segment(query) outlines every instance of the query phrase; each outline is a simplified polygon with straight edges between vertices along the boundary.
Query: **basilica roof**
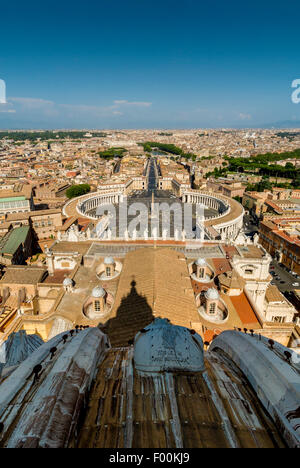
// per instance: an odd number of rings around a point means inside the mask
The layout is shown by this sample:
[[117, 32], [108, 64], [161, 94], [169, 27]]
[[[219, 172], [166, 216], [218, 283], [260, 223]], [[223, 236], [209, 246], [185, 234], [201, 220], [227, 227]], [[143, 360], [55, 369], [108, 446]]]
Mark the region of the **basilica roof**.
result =
[[[0, 386], [0, 447], [128, 447], [142, 448], [237, 447], [295, 447], [300, 444], [299, 425], [299, 366], [292, 355], [286, 355], [287, 348], [276, 343], [271, 350], [267, 340], [234, 331], [221, 333], [212, 343], [209, 352], [203, 353], [202, 341], [193, 330], [176, 326], [165, 320], [157, 319], [137, 335], [133, 346], [111, 348], [107, 337], [97, 328], [73, 331], [59, 335], [35, 350]], [[157, 359], [147, 360], [147, 352], [165, 364], [156, 367]], [[191, 356], [190, 363], [184, 358], [187, 351]]]
[[227, 330], [221, 334], [212, 342], [211, 351], [223, 352], [243, 371], [249, 382], [259, 397], [262, 404], [279, 426], [284, 437], [290, 446], [300, 446], [300, 356], [296, 353], [280, 344], [259, 335], [252, 335], [240, 332]]
[[[51, 448], [65, 447], [68, 443], [72, 428], [78, 421], [79, 413], [83, 407], [84, 399], [88, 392], [97, 367], [102, 358], [108, 344], [107, 339], [97, 328], [90, 328], [80, 331], [74, 331], [58, 335], [37, 349], [0, 385], [0, 421], [3, 426], [0, 436], [0, 446], [19, 448], [53, 447]], [[23, 411], [20, 419], [20, 409]]]
[[129, 340], [134, 338], [135, 334], [142, 328], [148, 325], [155, 317], [168, 318], [173, 324], [193, 328], [193, 323], [200, 325], [200, 320], [195, 303], [193, 292], [186, 261], [183, 254], [167, 248], [152, 249], [148, 248], [140, 248], [127, 254], [124, 261], [113, 308], [106, 329], [113, 345], [127, 346]]

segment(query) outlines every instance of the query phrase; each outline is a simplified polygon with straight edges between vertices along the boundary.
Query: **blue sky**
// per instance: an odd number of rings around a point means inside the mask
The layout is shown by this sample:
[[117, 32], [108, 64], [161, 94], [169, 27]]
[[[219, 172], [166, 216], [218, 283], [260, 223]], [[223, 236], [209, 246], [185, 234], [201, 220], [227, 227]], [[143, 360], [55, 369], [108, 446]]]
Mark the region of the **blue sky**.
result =
[[0, 78], [6, 82], [7, 104], [0, 104], [0, 128], [155, 128], [254, 127], [288, 120], [300, 124], [300, 105], [291, 103], [292, 81], [300, 77], [299, 23], [300, 5], [297, 1], [281, 2], [257, 0], [247, 2], [235, 1], [159, 0], [61, 1], [8, 2], [1, 4], [0, 35]]

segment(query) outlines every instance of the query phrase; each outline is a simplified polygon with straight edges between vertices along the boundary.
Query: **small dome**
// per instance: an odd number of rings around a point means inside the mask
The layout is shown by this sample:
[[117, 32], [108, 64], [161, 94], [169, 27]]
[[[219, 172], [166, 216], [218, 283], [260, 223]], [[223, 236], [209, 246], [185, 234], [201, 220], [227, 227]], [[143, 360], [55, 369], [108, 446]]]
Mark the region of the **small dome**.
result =
[[112, 258], [114, 257], [105, 257], [104, 260], [104, 264], [107, 265], [111, 265], [115, 263], [114, 259]]
[[214, 288], [210, 288], [206, 291], [205, 295], [206, 299], [213, 300], [218, 300], [219, 298], [219, 292]]
[[196, 265], [199, 266], [205, 266], [206, 264], [206, 260], [203, 258], [198, 258], [195, 262]]
[[73, 286], [73, 280], [71, 278], [67, 277], [63, 280], [63, 286]]
[[106, 291], [100, 286], [95, 287], [92, 291], [92, 297], [97, 298], [104, 297], [106, 293]]
[[137, 370], [143, 372], [165, 372], [186, 371], [197, 372], [204, 371], [203, 342], [201, 336], [194, 331], [181, 326], [173, 325], [166, 319], [156, 318], [152, 323], [135, 335], [134, 346], [134, 362]]

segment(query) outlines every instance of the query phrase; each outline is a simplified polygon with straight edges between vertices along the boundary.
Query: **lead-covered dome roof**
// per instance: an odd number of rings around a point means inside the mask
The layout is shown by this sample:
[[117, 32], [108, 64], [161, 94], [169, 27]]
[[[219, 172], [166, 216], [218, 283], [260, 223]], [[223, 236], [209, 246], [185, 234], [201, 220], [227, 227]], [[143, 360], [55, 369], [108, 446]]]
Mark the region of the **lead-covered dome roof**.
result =
[[115, 263], [114, 259], [112, 258], [114, 257], [108, 256], [110, 257], [105, 257], [104, 260], [104, 264], [107, 265], [111, 265]]
[[204, 370], [203, 343], [201, 336], [194, 331], [184, 327], [173, 325], [166, 319], [157, 318], [148, 326], [136, 335], [134, 343], [134, 360], [136, 369], [143, 372], [163, 372], [181, 370], [195, 372], [199, 372]]
[[218, 300], [219, 298], [219, 292], [214, 288], [210, 288], [206, 291], [205, 295], [206, 299], [213, 300]]
[[104, 297], [106, 293], [106, 291], [100, 286], [96, 286], [92, 291], [92, 297], [97, 298]]
[[203, 258], [198, 258], [195, 262], [196, 265], [199, 266], [205, 266], [206, 264], [206, 260]]

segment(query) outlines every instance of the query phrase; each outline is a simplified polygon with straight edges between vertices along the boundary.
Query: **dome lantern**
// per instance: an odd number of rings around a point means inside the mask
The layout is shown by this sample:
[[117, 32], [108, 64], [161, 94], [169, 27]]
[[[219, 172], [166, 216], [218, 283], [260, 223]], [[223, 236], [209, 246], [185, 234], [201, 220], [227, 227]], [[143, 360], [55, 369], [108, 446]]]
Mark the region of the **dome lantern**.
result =
[[92, 297], [95, 298], [100, 298], [105, 296], [106, 292], [101, 286], [95, 286], [97, 287], [93, 288], [92, 293]]

